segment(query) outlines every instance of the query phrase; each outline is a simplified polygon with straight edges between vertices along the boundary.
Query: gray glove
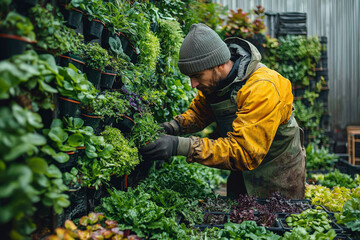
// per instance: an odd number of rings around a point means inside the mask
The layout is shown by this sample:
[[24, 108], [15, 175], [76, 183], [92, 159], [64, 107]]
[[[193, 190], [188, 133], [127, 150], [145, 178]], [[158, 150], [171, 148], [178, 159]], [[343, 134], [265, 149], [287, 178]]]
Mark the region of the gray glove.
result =
[[169, 122], [165, 122], [159, 125], [165, 130], [166, 134], [171, 135], [178, 135], [180, 130], [180, 128], [178, 124], [175, 120], [170, 120]]

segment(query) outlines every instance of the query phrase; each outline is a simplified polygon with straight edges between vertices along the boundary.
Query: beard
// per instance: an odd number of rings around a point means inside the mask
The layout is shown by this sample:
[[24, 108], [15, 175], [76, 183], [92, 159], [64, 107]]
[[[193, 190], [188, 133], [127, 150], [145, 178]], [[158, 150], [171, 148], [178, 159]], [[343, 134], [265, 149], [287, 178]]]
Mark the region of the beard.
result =
[[213, 75], [212, 73], [212, 78], [210, 80], [208, 85], [206, 86], [202, 85], [198, 85], [196, 88], [202, 92], [205, 96], [208, 96], [214, 93], [218, 89], [219, 83], [222, 79], [221, 80], [220, 74], [219, 74], [214, 70], [216, 69], [212, 69]]

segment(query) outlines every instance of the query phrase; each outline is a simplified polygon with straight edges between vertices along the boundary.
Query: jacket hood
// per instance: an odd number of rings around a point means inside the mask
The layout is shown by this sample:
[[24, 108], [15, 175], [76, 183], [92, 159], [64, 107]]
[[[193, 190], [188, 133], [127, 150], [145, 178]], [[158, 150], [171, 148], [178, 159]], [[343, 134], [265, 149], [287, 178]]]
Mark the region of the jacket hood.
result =
[[225, 39], [225, 42], [230, 50], [231, 55], [237, 59], [241, 58], [238, 71], [237, 76], [232, 82], [223, 88], [217, 91], [220, 95], [228, 90], [230, 86], [236, 83], [243, 81], [249, 77], [249, 76], [254, 70], [256, 66], [261, 60], [261, 55], [255, 46], [249, 42], [243, 39], [235, 37]]

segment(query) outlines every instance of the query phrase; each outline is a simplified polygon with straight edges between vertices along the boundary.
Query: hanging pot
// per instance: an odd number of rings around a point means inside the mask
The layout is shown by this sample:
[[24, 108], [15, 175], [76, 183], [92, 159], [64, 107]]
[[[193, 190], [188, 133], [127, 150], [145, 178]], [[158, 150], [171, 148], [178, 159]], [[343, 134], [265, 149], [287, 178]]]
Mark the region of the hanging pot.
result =
[[65, 5], [62, 5], [61, 11], [64, 16], [65, 21], [65, 25], [69, 27], [70, 28], [75, 29], [79, 28], [82, 22], [83, 15], [84, 13], [80, 10], [75, 8], [67, 9], [66, 10]]
[[108, 28], [104, 27], [101, 38], [101, 45], [104, 49], [109, 50], [111, 48], [109, 43], [110, 37], [115, 38], [119, 37], [116, 35], [118, 34], [113, 34]]
[[87, 20], [84, 21], [84, 36], [86, 41], [90, 41], [94, 39], [101, 39], [102, 32], [105, 25], [106, 24], [97, 19], [92, 19], [91, 21], [87, 19]]
[[134, 125], [135, 125], [135, 123], [133, 119], [125, 115], [122, 115], [121, 118], [115, 120], [113, 124], [113, 127], [118, 128], [121, 132], [125, 133], [129, 133]]
[[98, 128], [100, 124], [102, 116], [95, 115], [89, 112], [85, 111], [84, 110], [81, 114], [81, 118], [84, 120], [84, 124], [87, 126], [91, 126], [94, 130]]
[[123, 84], [121, 76], [117, 75], [115, 79], [114, 83], [112, 87], [112, 89], [116, 90], [121, 89], [124, 84]]
[[71, 98], [68, 97], [58, 96], [58, 116], [61, 118], [65, 116], [66, 117], [79, 117], [80, 115], [80, 102]]
[[86, 71], [86, 74], [88, 79], [94, 86], [97, 90], [100, 90], [101, 73], [101, 70], [89, 68], [89, 66]]
[[69, 54], [69, 56], [63, 55], [59, 55], [60, 59], [60, 66], [64, 67], [68, 67], [70, 62], [71, 63], [76, 67], [76, 68], [82, 72], [84, 71], [85, 63], [80, 57], [73, 55]]
[[102, 71], [101, 74], [100, 88], [103, 89], [112, 89], [113, 84], [117, 73], [109, 70], [104, 70], [106, 71]]
[[9, 34], [4, 33], [0, 33], [0, 46], [3, 46], [1, 51], [0, 52], [0, 60], [8, 59], [9, 58], [13, 56], [18, 54], [22, 54], [26, 48], [28, 44], [33, 43], [35, 42], [27, 38]]

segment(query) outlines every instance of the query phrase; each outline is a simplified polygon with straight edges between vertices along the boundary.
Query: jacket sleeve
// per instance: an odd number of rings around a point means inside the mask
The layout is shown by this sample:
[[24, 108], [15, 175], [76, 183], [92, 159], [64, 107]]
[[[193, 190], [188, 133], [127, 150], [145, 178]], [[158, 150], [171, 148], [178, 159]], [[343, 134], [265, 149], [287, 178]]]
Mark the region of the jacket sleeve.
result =
[[246, 84], [237, 94], [237, 100], [238, 110], [236, 114], [236, 118], [233, 122], [233, 132], [229, 132], [225, 138], [219, 138], [215, 140], [205, 138], [191, 137], [190, 151], [186, 161], [191, 162], [196, 162], [208, 166], [235, 171], [252, 170], [259, 166], [269, 150], [279, 125], [287, 122], [290, 117], [291, 113], [293, 97], [291, 91], [291, 84], [282, 89], [282, 94], [279, 89], [272, 81], [266, 80], [256, 80]]
[[206, 127], [211, 123], [215, 121], [215, 118], [211, 110], [209, 105], [206, 103], [205, 98], [200, 90], [197, 95], [192, 101], [188, 110], [184, 113], [180, 115], [174, 117], [174, 120], [178, 123], [180, 130], [180, 135], [192, 133], [202, 130]]

